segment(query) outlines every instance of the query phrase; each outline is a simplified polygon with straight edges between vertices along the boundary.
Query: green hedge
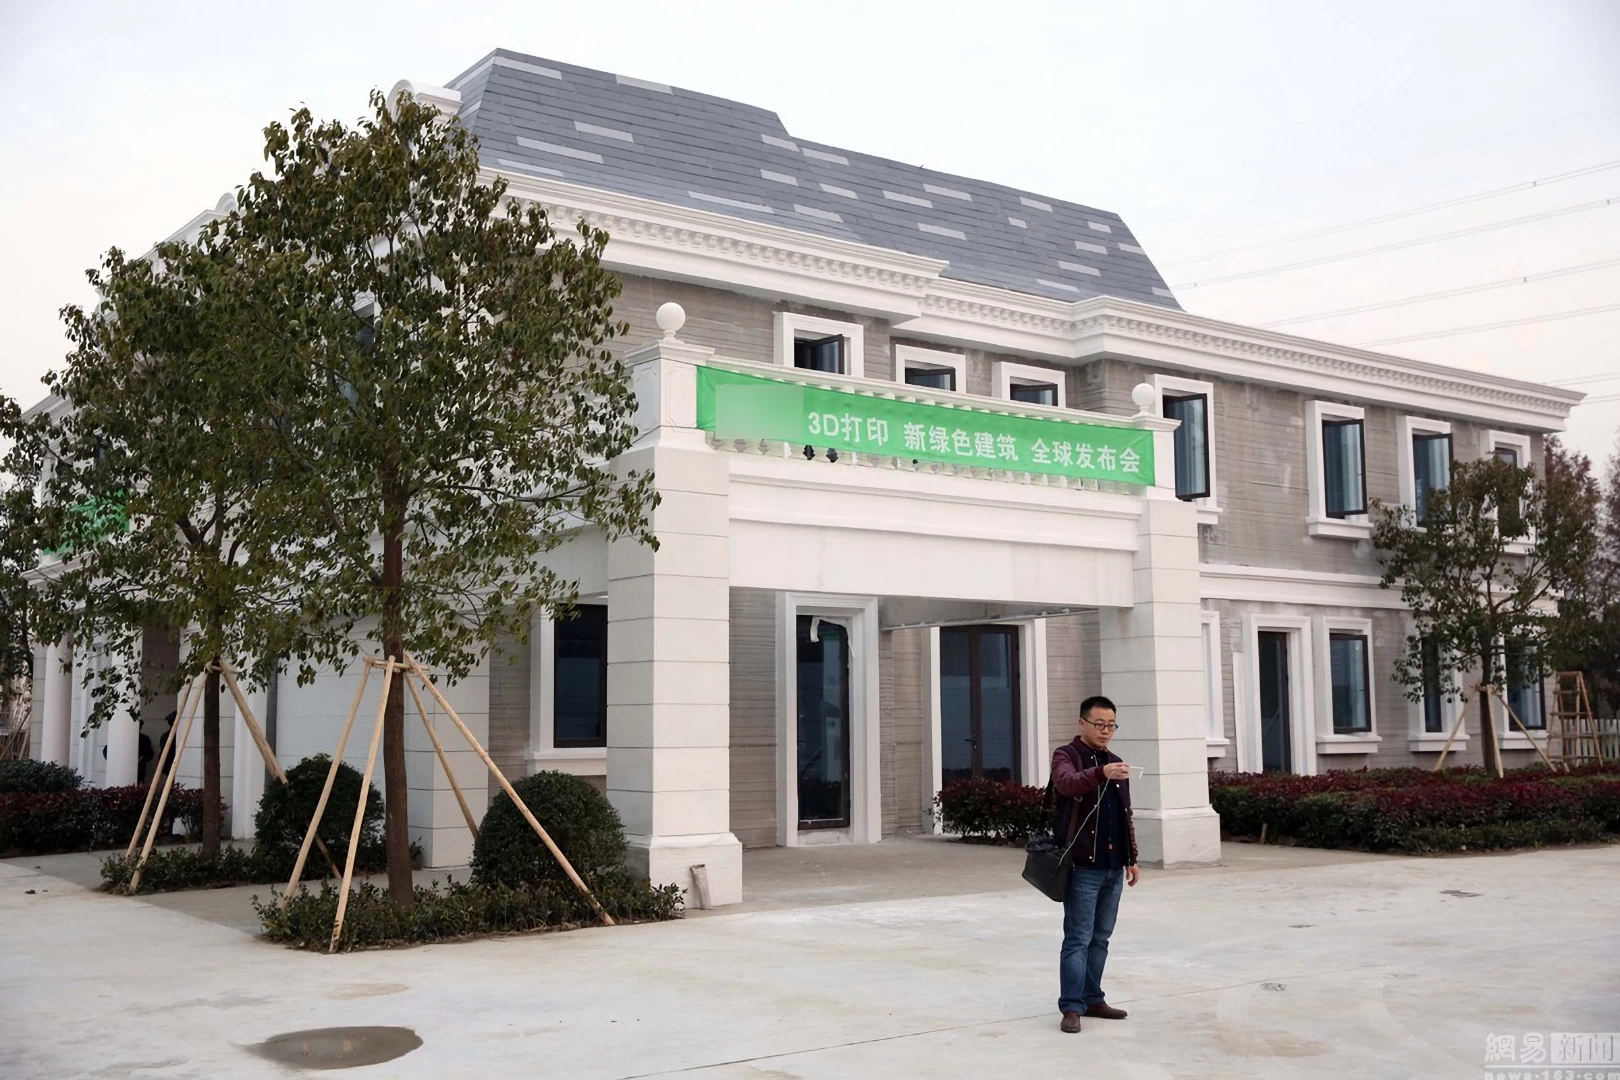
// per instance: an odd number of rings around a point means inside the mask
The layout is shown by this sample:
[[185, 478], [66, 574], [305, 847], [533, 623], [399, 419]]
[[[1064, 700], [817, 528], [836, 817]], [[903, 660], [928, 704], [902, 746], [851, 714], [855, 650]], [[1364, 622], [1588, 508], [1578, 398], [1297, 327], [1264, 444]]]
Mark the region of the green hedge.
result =
[[[142, 893], [288, 882], [296, 860], [296, 852], [257, 846], [250, 848], [224, 846], [216, 856], [206, 856], [199, 848], [183, 847], [154, 850], [148, 858], [140, 887]], [[104, 860], [101, 871], [104, 891], [126, 892], [140, 858], [138, 853], [128, 858], [117, 854]], [[386, 847], [379, 840], [361, 845], [356, 856], [356, 873], [375, 873], [387, 869]], [[318, 880], [333, 873], [323, 856], [313, 847], [300, 880]], [[421, 864], [421, 846], [412, 844], [413, 865]], [[335, 855], [342, 871], [343, 857]]]
[[[605, 796], [584, 779], [556, 771], [542, 771], [518, 781], [512, 787], [578, 873], [587, 878], [620, 868], [628, 850], [620, 818]], [[568, 881], [564, 871], [504, 791], [492, 801], [479, 828], [470, 865], [473, 883], [519, 886]]]
[[945, 831], [975, 842], [1022, 845], [1045, 826], [1046, 816], [1043, 810], [1044, 789], [988, 779], [955, 780], [945, 785], [935, 798], [934, 813]]
[[1438, 773], [1416, 769], [1345, 771], [1310, 777], [1273, 774], [1214, 774], [1209, 795], [1228, 838], [1258, 838], [1263, 830], [1270, 839], [1316, 847], [1415, 853], [1512, 848], [1620, 840], [1620, 769], [1586, 769], [1572, 775], [1552, 774], [1541, 768], [1517, 770], [1500, 779], [1471, 768]]
[[[383, 890], [366, 882], [353, 890], [346, 909], [341, 950], [346, 951], [534, 931], [572, 929], [600, 921], [585, 899], [573, 885], [550, 880], [533, 885], [480, 884], [449, 879], [445, 885], [417, 886], [413, 905], [395, 905]], [[325, 952], [330, 944], [339, 892], [328, 882], [315, 894], [301, 887], [283, 912], [276, 897], [252, 900], [267, 939], [297, 948]], [[594, 876], [590, 883], [597, 899], [617, 922], [658, 921], [679, 918], [682, 912], [682, 893], [675, 885], [654, 887], [622, 870]]]
[[0, 793], [39, 793], [69, 791], [79, 789], [83, 781], [76, 771], [66, 766], [48, 762], [31, 760], [0, 761]]
[[[147, 795], [146, 786], [108, 788], [82, 788], [52, 791], [0, 793], [0, 856], [36, 855], [126, 847], [134, 833]], [[159, 831], [160, 842], [173, 842], [173, 827], [177, 821], [189, 836], [201, 830], [202, 791], [176, 786], [169, 794]]]

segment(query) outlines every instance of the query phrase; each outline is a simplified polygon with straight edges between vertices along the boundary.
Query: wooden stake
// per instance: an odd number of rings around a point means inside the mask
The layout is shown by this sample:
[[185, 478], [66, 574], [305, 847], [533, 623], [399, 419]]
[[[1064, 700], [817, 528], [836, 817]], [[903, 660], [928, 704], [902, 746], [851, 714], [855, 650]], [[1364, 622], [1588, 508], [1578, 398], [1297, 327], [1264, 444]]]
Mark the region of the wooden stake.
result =
[[503, 773], [428, 676], [425, 668], [407, 652], [406, 662], [410, 671], [414, 673], [478, 754], [516, 807], [562, 867], [569, 878], [584, 895], [605, 925], [612, 926], [616, 923], [602, 907], [566, 857], [515, 791]]
[[1500, 687], [1496, 687], [1496, 694], [1501, 701], [1508, 716], [1526, 737], [1545, 763], [1550, 772], [1556, 772], [1557, 768], [1533, 736], [1517, 716], [1507, 699], [1505, 692]]
[[[1464, 701], [1458, 711], [1458, 715], [1440, 755], [1431, 771], [1438, 773], [1442, 768], [1456, 737], [1466, 721], [1467, 705]], [[1472, 696], [1477, 696], [1481, 687], [1475, 687]]]
[[163, 786], [137, 866], [133, 874], [127, 892], [132, 895], [138, 890], [145, 864], [148, 860], [163, 818], [163, 813], [177, 773], [180, 757], [186, 747], [195, 713], [204, 695], [200, 690], [190, 698], [179, 741], [175, 749], [164, 781]]
[[[169, 752], [174, 742], [180, 723], [172, 724], [166, 734], [162, 749], [155, 762], [153, 775], [148, 785], [148, 789], [141, 813], [125, 854], [125, 860], [133, 855], [147, 822], [147, 816], [152, 806], [154, 797], [159, 787], [159, 777], [165, 773]], [[186, 683], [182, 689], [177, 703], [176, 720], [185, 713], [190, 694], [197, 683], [193, 680]]]
[[394, 676], [396, 661], [390, 656], [386, 662], [383, 686], [366, 765], [360, 787], [360, 796], [351, 830], [329, 952], [334, 954], [340, 940], [359, 843], [378, 749], [382, 736], [390, 688]]
[[476, 840], [478, 832], [478, 826], [448, 760], [432, 723], [428, 716], [415, 684], [407, 677], [404, 683], [409, 690], [440, 763], [449, 781], [472, 836]]
[[[252, 710], [229, 667], [221, 662], [218, 667], [236, 704], [239, 714], [246, 725], [267, 767], [283, 786], [290, 786], [290, 780], [258, 724]], [[323, 840], [317, 836], [316, 842], [333, 875], [338, 872], [337, 863]]]
[[[342, 754], [369, 679], [374, 661], [369, 658], [365, 662], [364, 674], [337, 744], [323, 788], [298, 856], [288, 885], [282, 896], [280, 903], [281, 911], [285, 910], [299, 881], [311, 846], [331, 792], [337, 771], [342, 760]], [[369, 792], [363, 789], [360, 795], [362, 806], [367, 799]]]

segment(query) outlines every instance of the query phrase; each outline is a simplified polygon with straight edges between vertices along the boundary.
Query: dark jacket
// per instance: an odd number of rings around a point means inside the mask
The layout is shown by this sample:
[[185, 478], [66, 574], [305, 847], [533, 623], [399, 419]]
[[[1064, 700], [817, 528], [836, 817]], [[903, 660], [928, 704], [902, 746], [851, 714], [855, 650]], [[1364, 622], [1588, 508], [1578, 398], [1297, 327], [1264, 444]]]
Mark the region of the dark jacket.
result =
[[1094, 865], [1097, 855], [1097, 831], [1100, 799], [1105, 783], [1117, 789], [1125, 819], [1129, 850], [1126, 865], [1135, 865], [1139, 859], [1128, 782], [1107, 780], [1103, 772], [1103, 765], [1124, 760], [1110, 751], [1093, 749], [1077, 736], [1074, 741], [1055, 752], [1052, 760], [1051, 777], [1057, 795], [1054, 834], [1063, 838], [1066, 844], [1073, 838], [1071, 859], [1076, 866]]

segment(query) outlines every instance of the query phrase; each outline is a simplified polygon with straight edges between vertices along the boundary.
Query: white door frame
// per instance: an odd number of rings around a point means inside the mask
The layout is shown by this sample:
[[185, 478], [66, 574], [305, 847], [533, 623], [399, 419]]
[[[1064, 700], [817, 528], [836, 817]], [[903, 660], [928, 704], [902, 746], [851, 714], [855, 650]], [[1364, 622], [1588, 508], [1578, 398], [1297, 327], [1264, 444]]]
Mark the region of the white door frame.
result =
[[[836, 842], [877, 843], [882, 836], [878, 597], [778, 591], [776, 598], [777, 780], [777, 842], [784, 847]], [[850, 633], [850, 827], [846, 830], [801, 830], [798, 826], [797, 773], [797, 691], [796, 620], [800, 614], [824, 617], [847, 625]]]
[[[984, 625], [1014, 626], [1019, 630], [1020, 770], [1023, 784], [1044, 787], [1047, 781], [1050, 763], [1047, 621], [1043, 618], [1023, 620], [995, 620]], [[925, 647], [927, 737], [924, 741], [923, 779], [926, 817], [923, 830], [934, 834], [942, 830], [932, 814], [935, 799], [942, 786], [942, 711], [940, 687], [940, 626], [929, 627]]]
[[1267, 614], [1248, 614], [1243, 617], [1243, 631], [1248, 653], [1247, 672], [1249, 692], [1245, 703], [1247, 716], [1238, 716], [1237, 723], [1249, 725], [1248, 747], [1254, 771], [1260, 770], [1263, 760], [1260, 708], [1258, 634], [1262, 631], [1277, 631], [1288, 635], [1291, 759], [1291, 767], [1298, 775], [1313, 775], [1317, 772], [1313, 644], [1313, 621], [1310, 617]]

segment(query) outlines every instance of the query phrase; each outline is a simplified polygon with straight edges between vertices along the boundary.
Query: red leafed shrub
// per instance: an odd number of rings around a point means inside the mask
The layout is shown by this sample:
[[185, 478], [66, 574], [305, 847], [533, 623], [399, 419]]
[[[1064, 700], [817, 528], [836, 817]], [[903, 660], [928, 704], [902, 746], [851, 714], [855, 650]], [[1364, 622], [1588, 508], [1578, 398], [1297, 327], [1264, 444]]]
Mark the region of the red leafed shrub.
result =
[[[147, 795], [144, 785], [102, 789], [81, 789], [53, 792], [0, 794], [0, 855], [24, 855], [87, 850], [125, 846], [133, 834]], [[189, 833], [195, 831], [200, 824], [202, 792], [177, 785], [171, 792], [164, 811], [160, 839], [171, 836], [175, 820], [181, 821]]]
[[945, 785], [935, 798], [935, 814], [945, 830], [968, 840], [992, 843], [1023, 844], [1045, 825], [1043, 811], [1044, 789], [987, 779], [955, 780]]
[[1342, 771], [1307, 777], [1284, 774], [1211, 774], [1211, 799], [1228, 837], [1257, 837], [1264, 826], [1270, 836], [1312, 846], [1414, 852], [1530, 846], [1620, 838], [1620, 768], [1586, 768], [1574, 774], [1552, 774], [1541, 768], [1519, 769], [1499, 780], [1474, 767], [1438, 773], [1419, 769]]

